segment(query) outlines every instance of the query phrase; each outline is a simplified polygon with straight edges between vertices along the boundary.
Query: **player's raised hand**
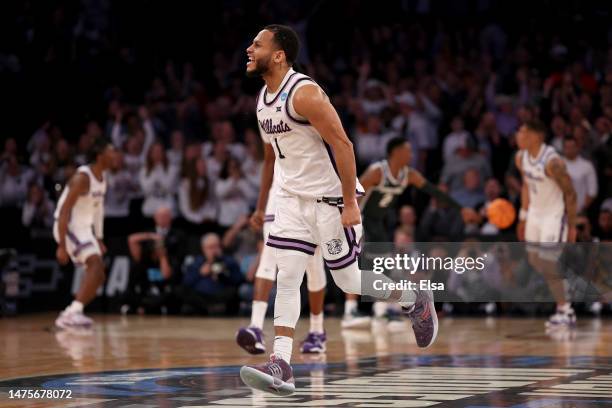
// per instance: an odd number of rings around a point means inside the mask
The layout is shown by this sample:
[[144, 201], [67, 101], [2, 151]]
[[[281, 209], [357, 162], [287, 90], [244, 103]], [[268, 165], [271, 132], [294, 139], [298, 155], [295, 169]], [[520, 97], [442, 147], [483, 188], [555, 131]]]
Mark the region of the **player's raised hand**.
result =
[[352, 201], [354, 202], [345, 203], [344, 208], [342, 212], [341, 219], [342, 225], [345, 227], [349, 227], [361, 223], [361, 215], [359, 207], [357, 205], [356, 201]]
[[56, 253], [56, 257], [60, 265], [65, 265], [67, 264], [69, 260], [69, 256], [65, 247], [61, 245], [57, 247]]
[[263, 226], [264, 216], [264, 212], [260, 210], [256, 210], [251, 216], [249, 222], [251, 226], [251, 228], [255, 230], [255, 231], [259, 231], [261, 230]]

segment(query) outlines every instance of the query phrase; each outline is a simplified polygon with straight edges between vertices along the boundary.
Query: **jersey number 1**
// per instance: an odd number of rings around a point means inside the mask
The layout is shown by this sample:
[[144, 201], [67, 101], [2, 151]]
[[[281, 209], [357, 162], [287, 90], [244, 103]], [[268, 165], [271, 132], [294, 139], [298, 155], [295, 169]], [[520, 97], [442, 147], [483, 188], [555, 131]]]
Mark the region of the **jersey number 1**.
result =
[[279, 155], [278, 157], [281, 159], [284, 159], [285, 157], [282, 153], [281, 151], [276, 137], [275, 136], [274, 141], [275, 142]]

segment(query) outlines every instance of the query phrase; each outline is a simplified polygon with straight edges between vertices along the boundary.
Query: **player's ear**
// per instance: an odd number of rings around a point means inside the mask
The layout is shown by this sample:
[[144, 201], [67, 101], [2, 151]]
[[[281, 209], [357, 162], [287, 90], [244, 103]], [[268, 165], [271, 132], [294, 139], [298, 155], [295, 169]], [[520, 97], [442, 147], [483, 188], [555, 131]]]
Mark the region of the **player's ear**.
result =
[[285, 56], [284, 52], [283, 50], [279, 50], [275, 52], [274, 60], [276, 64], [281, 64]]

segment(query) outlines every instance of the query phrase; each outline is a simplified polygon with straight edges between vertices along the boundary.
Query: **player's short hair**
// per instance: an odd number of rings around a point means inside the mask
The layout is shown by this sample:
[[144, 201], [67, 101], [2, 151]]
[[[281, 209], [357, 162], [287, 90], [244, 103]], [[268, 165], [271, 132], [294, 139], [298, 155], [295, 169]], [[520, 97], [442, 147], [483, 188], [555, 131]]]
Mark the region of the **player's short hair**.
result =
[[103, 137], [98, 137], [100, 138], [95, 139], [90, 149], [87, 154], [87, 162], [91, 163], [95, 162], [100, 154], [103, 153], [107, 146], [111, 144], [110, 140]]
[[525, 122], [524, 125], [526, 128], [534, 132], [540, 134], [544, 139], [547, 133], [547, 129], [543, 122], [537, 119], [533, 119]]
[[389, 157], [396, 148], [401, 146], [408, 142], [407, 141], [406, 139], [401, 137], [393, 137], [387, 144], [386, 149], [387, 157]]
[[283, 25], [274, 24], [263, 27], [274, 34], [274, 41], [280, 49], [284, 51], [288, 65], [292, 66], [296, 60], [300, 49], [300, 43], [298, 35], [291, 27]]

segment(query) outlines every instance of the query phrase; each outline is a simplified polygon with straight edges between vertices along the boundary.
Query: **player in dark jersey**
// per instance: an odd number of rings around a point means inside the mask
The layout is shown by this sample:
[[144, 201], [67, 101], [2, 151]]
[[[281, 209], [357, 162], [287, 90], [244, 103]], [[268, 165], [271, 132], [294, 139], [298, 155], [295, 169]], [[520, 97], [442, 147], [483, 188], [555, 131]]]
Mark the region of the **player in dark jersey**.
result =
[[[392, 243], [394, 230], [394, 220], [389, 216], [396, 210], [398, 198], [407, 187], [411, 185], [429, 194], [439, 200], [461, 210], [465, 222], [474, 220], [478, 217], [472, 208], [462, 208], [456, 201], [433, 185], [418, 171], [408, 167], [412, 157], [411, 145], [406, 139], [398, 137], [389, 141], [387, 145], [387, 159], [371, 164], [359, 180], [367, 193], [360, 202], [365, 243]], [[346, 294], [345, 312], [341, 327], [348, 329], [365, 328], [371, 323], [371, 318], [359, 312], [357, 305], [358, 295]], [[374, 313], [377, 318], [386, 317], [391, 330], [400, 329], [401, 321], [398, 313], [393, 313], [386, 302], [374, 302]]]

